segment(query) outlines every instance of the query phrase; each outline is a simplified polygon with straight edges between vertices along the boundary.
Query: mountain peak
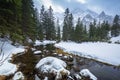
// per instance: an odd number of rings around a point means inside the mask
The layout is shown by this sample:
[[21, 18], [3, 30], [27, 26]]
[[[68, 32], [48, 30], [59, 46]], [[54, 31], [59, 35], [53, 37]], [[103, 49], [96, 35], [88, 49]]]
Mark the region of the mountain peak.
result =
[[102, 11], [99, 16], [100, 17], [102, 17], [106, 15], [104, 11]]

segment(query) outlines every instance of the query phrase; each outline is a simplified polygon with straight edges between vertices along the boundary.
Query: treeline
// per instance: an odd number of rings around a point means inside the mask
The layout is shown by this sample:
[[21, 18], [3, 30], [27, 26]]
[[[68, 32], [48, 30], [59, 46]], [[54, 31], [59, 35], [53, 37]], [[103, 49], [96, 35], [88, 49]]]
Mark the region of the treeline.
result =
[[46, 39], [51, 40], [56, 40], [61, 41], [59, 40], [68, 41], [82, 42], [87, 41], [106, 41], [110, 39], [110, 37], [114, 37], [119, 35], [120, 34], [120, 30], [119, 17], [120, 16], [116, 15], [113, 22], [113, 25], [111, 25], [107, 22], [109, 21], [104, 21], [101, 23], [97, 23], [96, 20], [95, 20], [88, 25], [90, 26], [87, 26], [84, 24], [83, 23], [79, 17], [75, 27], [73, 22], [74, 18], [72, 14], [71, 12], [70, 14], [69, 8], [66, 9], [64, 15], [63, 26], [60, 27], [62, 27], [62, 31], [60, 28], [59, 21], [58, 19], [56, 23], [55, 21], [55, 17], [53, 15], [53, 11], [51, 6], [48, 10], [45, 10], [44, 6], [42, 6], [40, 12], [39, 17], [38, 15], [39, 25], [37, 30], [38, 30], [37, 34], [38, 32], [38, 39], [42, 40]]
[[118, 15], [115, 16], [113, 21], [113, 25], [111, 25], [107, 22], [109, 21], [103, 21], [102, 23], [98, 22], [100, 23], [95, 22], [97, 21], [95, 20], [89, 24], [90, 25], [86, 27], [85, 23], [84, 25], [80, 18], [79, 17], [77, 23], [74, 27], [72, 12], [71, 14], [68, 8], [65, 10], [65, 14], [63, 23], [62, 40], [65, 41], [69, 41], [67, 40], [78, 42], [93, 41], [106, 41], [110, 39], [110, 37], [115, 37], [119, 35], [120, 35], [120, 19]]
[[[111, 37], [108, 35], [114, 36], [114, 37], [119, 35], [120, 34], [120, 30], [119, 17], [120, 16], [116, 15], [113, 22], [113, 25], [111, 25], [106, 21], [105, 21], [102, 23], [96, 23], [96, 20], [93, 21], [95, 22], [91, 22], [89, 26], [84, 25], [80, 18], [79, 17], [75, 27], [73, 21], [74, 17], [73, 16], [70, 12], [68, 8], [65, 10], [63, 23], [61, 27], [59, 24], [59, 18], [56, 22], [55, 20], [56, 20], [53, 13], [54, 13], [52, 8], [50, 5], [49, 9], [46, 10], [43, 5], [42, 7], [41, 5], [40, 14], [39, 11], [35, 8], [32, 0], [0, 0], [0, 37], [6, 37], [12, 40], [14, 44], [15, 43], [27, 43], [29, 40], [30, 39], [33, 41], [37, 39], [42, 40], [55, 40], [59, 41], [61, 40], [66, 41], [70, 40], [71, 41], [81, 42], [86, 41], [100, 41], [107, 40]], [[88, 29], [87, 27], [88, 27], [90, 28]]]

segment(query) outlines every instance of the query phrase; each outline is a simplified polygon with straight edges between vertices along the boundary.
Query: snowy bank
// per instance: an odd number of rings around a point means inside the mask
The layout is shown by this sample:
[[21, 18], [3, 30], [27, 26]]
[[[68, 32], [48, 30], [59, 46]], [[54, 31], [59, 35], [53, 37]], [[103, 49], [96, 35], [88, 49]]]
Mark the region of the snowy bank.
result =
[[16, 47], [12, 45], [7, 41], [4, 43], [3, 47], [1, 47], [3, 43], [4, 42], [0, 41], [0, 48], [2, 48], [2, 52], [0, 52], [1, 56], [0, 54], [0, 75], [9, 75], [15, 73], [15, 72], [17, 69], [16, 65], [9, 62], [10, 58], [11, 60], [12, 54], [16, 54], [22, 52], [24, 52], [24, 49], [22, 48], [16, 48]]
[[38, 40], [35, 41], [35, 46], [43, 45], [52, 44], [56, 43], [56, 41], [46, 40], [42, 41], [42, 42]]
[[40, 74], [47, 76], [44, 74], [52, 74], [52, 76], [56, 75], [55, 78], [56, 76], [56, 80], [59, 79], [63, 78], [62, 77], [62, 75], [66, 75], [66, 76], [70, 74], [70, 72], [64, 68], [67, 66], [65, 62], [61, 60], [54, 57], [47, 57], [42, 59], [37, 63], [36, 68]]
[[90, 58], [103, 62], [118, 66], [119, 64], [120, 66], [120, 44], [112, 44], [100, 42], [96, 42], [92, 43], [92, 42], [81, 43], [67, 42], [61, 42], [57, 44], [54, 45], [57, 47], [62, 49], [67, 52], [78, 55], [84, 57]]
[[119, 42], [120, 44], [120, 35], [116, 37], [112, 37], [110, 40], [112, 43]]

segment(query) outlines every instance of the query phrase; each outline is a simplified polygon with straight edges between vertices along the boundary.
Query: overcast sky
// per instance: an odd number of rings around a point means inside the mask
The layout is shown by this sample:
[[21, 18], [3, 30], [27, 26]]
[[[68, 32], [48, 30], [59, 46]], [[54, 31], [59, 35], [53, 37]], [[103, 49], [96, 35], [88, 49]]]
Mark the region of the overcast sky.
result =
[[89, 9], [98, 13], [103, 12], [101, 11], [105, 11], [107, 14], [111, 15], [115, 15], [116, 14], [120, 15], [120, 0], [34, 0], [35, 5], [37, 8], [41, 8], [41, 5], [43, 5], [47, 8], [49, 8], [49, 6], [53, 6], [52, 7], [54, 11], [55, 12], [59, 12], [60, 13], [65, 12], [63, 11], [67, 8], [70, 8], [70, 10], [73, 10], [77, 8], [88, 9]]

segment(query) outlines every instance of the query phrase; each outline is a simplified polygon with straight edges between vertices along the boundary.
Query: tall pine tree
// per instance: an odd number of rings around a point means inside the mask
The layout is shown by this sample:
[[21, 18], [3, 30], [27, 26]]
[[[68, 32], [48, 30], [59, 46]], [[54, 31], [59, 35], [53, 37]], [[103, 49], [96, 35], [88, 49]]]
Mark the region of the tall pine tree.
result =
[[22, 20], [21, 25], [22, 23], [22, 28], [23, 34], [26, 39], [25, 38], [25, 42], [27, 38], [29, 38], [33, 40], [35, 39], [36, 31], [36, 25], [34, 13], [34, 8], [33, 1], [31, 0], [22, 0]]
[[57, 27], [56, 25], [57, 29], [56, 31], [57, 31], [56, 35], [58, 42], [61, 40], [61, 34], [60, 30], [59, 19], [57, 19]]
[[119, 16], [117, 14], [114, 19], [112, 28], [111, 29], [111, 35], [114, 37], [118, 36], [120, 33], [120, 27], [119, 20]]
[[68, 7], [65, 11], [64, 21], [63, 24], [63, 33], [62, 38], [64, 41], [71, 40], [72, 40], [73, 33], [72, 35], [73, 27], [73, 17], [71, 12], [70, 14]]

